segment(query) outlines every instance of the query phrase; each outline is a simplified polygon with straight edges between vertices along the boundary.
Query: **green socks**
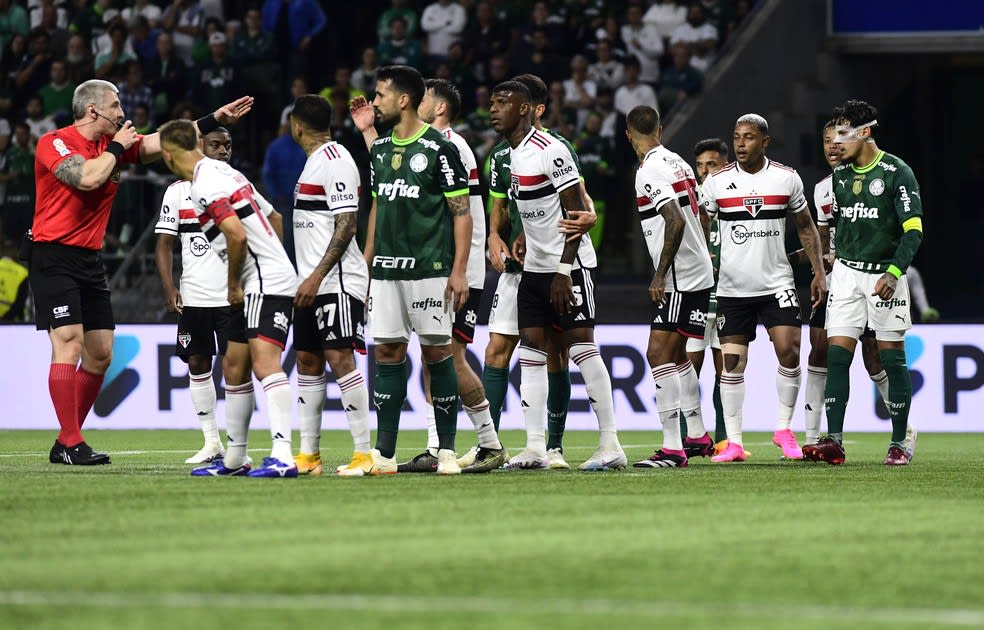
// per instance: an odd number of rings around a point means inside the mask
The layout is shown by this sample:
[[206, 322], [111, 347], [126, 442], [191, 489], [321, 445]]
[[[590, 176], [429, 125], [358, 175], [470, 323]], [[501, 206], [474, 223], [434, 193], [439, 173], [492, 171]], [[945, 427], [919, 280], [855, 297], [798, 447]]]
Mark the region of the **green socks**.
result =
[[912, 395], [911, 377], [906, 364], [906, 358], [904, 350], [888, 349], [879, 352], [889, 384], [888, 408], [892, 422], [892, 443], [901, 444], [905, 438]]
[[454, 368], [451, 355], [436, 363], [429, 363], [428, 367], [431, 375], [431, 390], [440, 449], [454, 450], [459, 400], [457, 376]]
[[839, 442], [842, 441], [844, 421], [850, 390], [850, 368], [853, 358], [853, 353], [842, 347], [831, 344], [828, 350], [828, 369], [825, 390], [825, 405], [828, 428], [828, 435]]
[[407, 394], [406, 362], [402, 362], [395, 364], [377, 364], [377, 371], [374, 383], [373, 401], [377, 411], [377, 433], [376, 448], [384, 458], [392, 458], [395, 454], [401, 411]]
[[508, 377], [509, 373], [507, 368], [501, 368], [485, 365], [482, 375], [482, 383], [488, 400], [490, 405], [490, 411], [496, 432], [498, 433], [502, 409], [507, 393], [509, 385]]
[[570, 373], [568, 368], [556, 373], [548, 373], [548, 395], [547, 399], [548, 437], [546, 446], [547, 450], [556, 448], [562, 450], [562, 443], [564, 435], [571, 392]]
[[722, 441], [727, 439], [727, 431], [724, 421], [723, 404], [722, 406], [720, 387], [720, 377], [716, 375], [713, 390], [713, 404], [715, 411], [715, 443]]

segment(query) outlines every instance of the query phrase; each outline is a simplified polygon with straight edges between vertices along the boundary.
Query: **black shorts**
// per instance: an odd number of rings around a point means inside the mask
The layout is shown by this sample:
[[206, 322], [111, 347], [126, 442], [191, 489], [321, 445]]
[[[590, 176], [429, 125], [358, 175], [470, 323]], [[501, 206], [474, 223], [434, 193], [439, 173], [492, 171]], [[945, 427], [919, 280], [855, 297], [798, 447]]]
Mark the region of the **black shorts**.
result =
[[742, 335], [750, 342], [755, 339], [757, 323], [761, 322], [767, 330], [775, 326], [790, 326], [801, 327], [802, 321], [796, 290], [791, 288], [780, 291], [773, 295], [753, 297], [729, 297], [717, 296], [717, 323], [719, 340], [729, 336]]
[[48, 242], [34, 242], [32, 248], [29, 269], [29, 279], [34, 298], [34, 307], [37, 330], [48, 330], [67, 325], [82, 324], [85, 331], [94, 330], [114, 330], [115, 324], [105, 271], [101, 256], [98, 251]]
[[246, 294], [244, 304], [246, 339], [262, 339], [285, 349], [289, 330], [291, 325], [293, 305], [293, 297], [289, 296], [256, 294]]
[[651, 330], [658, 330], [676, 332], [687, 337], [703, 340], [708, 312], [711, 288], [704, 290], [692, 292], [672, 292], [666, 294], [666, 298], [661, 305], [654, 305]]
[[185, 306], [179, 316], [176, 341], [176, 355], [186, 362], [190, 356], [199, 355], [212, 356], [225, 354], [229, 337], [231, 317], [231, 307], [197, 307]]
[[343, 293], [316, 295], [314, 303], [309, 307], [294, 307], [294, 334], [293, 343], [295, 350], [305, 351], [319, 354], [325, 350], [334, 349], [350, 349], [362, 354], [366, 353], [364, 334], [365, 326], [365, 306], [362, 301]]
[[478, 289], [470, 288], [468, 300], [455, 314], [452, 331], [453, 338], [465, 344], [473, 342], [475, 329], [478, 319], [478, 314], [482, 299], [483, 289]]
[[593, 271], [589, 269], [576, 269], [571, 272], [574, 297], [574, 306], [569, 314], [562, 316], [557, 314], [550, 300], [550, 287], [556, 273], [540, 273], [523, 271], [517, 297], [518, 315], [518, 326], [520, 331], [526, 328], [541, 328], [552, 327], [560, 331], [595, 326], [595, 309]]

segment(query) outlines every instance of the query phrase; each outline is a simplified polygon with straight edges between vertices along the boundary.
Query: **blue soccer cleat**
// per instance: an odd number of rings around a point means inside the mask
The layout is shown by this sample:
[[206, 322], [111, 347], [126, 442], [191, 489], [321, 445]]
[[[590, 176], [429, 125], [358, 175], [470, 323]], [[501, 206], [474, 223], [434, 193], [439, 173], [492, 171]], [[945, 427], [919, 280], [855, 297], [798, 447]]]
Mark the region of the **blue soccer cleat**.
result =
[[208, 466], [196, 468], [191, 471], [191, 476], [201, 476], [206, 477], [213, 476], [217, 477], [226, 476], [245, 476], [252, 469], [252, 461], [248, 457], [241, 466], [234, 468], [227, 468], [224, 464], [224, 459], [218, 459]]
[[265, 457], [261, 466], [248, 472], [246, 476], [261, 478], [277, 478], [298, 477], [298, 469], [293, 460], [286, 464], [275, 457]]

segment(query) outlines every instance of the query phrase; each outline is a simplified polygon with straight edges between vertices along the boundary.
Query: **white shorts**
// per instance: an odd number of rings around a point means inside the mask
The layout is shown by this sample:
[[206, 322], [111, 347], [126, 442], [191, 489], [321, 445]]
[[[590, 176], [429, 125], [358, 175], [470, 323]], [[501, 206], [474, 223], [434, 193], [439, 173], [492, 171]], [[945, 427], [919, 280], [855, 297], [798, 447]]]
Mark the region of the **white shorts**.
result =
[[447, 337], [449, 344], [454, 316], [452, 311], [453, 305], [445, 304], [444, 295], [448, 280], [445, 276], [415, 280], [372, 280], [367, 305], [367, 316], [370, 335], [376, 340], [409, 342], [411, 332], [416, 332], [419, 337]]
[[838, 260], [834, 265], [830, 280], [825, 327], [831, 337], [831, 330], [842, 333], [852, 328], [862, 332], [866, 326], [874, 330], [878, 339], [893, 340], [899, 335], [882, 335], [878, 333], [901, 333], [911, 328], [910, 298], [907, 281], [904, 275], [899, 279], [894, 296], [889, 301], [872, 294], [875, 286], [883, 274], [862, 272], [848, 267]]
[[518, 313], [517, 298], [519, 286], [522, 277], [522, 273], [500, 273], [489, 317], [489, 332], [510, 336], [515, 336], [519, 335], [518, 324]]
[[686, 352], [691, 353], [703, 352], [709, 346], [714, 349], [720, 350], [720, 344], [718, 338], [716, 323], [717, 319], [715, 310], [707, 313], [703, 339], [688, 338], [686, 344]]

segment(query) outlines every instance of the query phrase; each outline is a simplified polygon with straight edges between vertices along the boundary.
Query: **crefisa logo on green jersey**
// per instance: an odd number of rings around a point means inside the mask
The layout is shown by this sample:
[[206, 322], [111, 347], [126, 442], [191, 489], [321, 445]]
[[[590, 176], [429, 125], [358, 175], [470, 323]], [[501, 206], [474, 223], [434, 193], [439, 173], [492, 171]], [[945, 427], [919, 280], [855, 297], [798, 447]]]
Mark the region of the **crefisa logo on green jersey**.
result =
[[866, 207], [863, 202], [857, 202], [852, 206], [847, 206], [840, 209], [843, 218], [849, 220], [853, 223], [860, 219], [879, 219], [879, 209]]
[[393, 183], [380, 183], [379, 186], [378, 194], [391, 201], [398, 197], [416, 199], [420, 197], [420, 188], [416, 185], [408, 185], [406, 181], [402, 178], [398, 178]]

